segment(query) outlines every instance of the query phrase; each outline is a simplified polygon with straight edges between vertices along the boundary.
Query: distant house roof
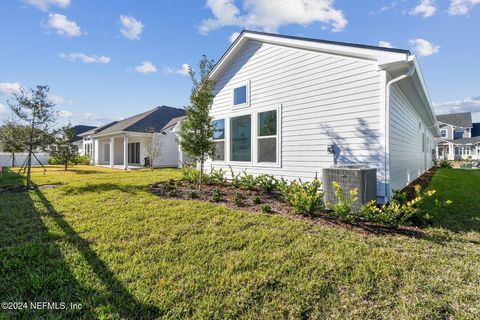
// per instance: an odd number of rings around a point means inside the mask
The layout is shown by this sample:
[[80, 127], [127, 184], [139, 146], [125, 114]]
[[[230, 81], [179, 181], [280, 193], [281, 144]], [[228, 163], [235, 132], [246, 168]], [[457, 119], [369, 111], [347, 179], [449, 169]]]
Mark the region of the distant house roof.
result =
[[167, 106], [160, 106], [146, 112], [138, 114], [123, 120], [119, 121], [112, 125], [96, 132], [94, 136], [98, 136], [112, 133], [125, 131], [132, 132], [160, 132], [168, 122], [174, 118], [186, 115], [184, 109], [175, 108]]
[[71, 140], [71, 142], [75, 142], [81, 140], [82, 140], [82, 136], [79, 135], [85, 132], [86, 132], [95, 128], [94, 126], [80, 125], [75, 125], [77, 126], [73, 126], [72, 129], [75, 133], [75, 137]]
[[114, 121], [107, 124], [101, 126], [95, 127], [94, 128], [83, 133], [78, 135], [83, 137], [86, 136], [92, 135], [97, 133], [117, 123], [119, 121]]
[[442, 115], [438, 115], [436, 119], [440, 122], [452, 125], [458, 127], [472, 127], [472, 120], [471, 113], [469, 112], [463, 112], [465, 113], [448, 114]]
[[186, 118], [186, 116], [182, 116], [180, 117], [172, 118], [162, 129], [162, 131], [170, 128], [174, 126], [178, 123], [182, 121], [182, 120]]

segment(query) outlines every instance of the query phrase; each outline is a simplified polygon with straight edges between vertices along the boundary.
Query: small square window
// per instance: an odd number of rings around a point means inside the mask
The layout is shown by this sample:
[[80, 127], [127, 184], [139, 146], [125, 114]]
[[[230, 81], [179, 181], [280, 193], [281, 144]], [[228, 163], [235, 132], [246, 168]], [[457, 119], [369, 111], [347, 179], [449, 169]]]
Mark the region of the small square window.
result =
[[233, 91], [234, 97], [234, 105], [240, 105], [247, 104], [247, 85], [245, 85], [240, 87], [234, 88], [234, 93]]
[[445, 129], [441, 129], [441, 137], [443, 137], [443, 138], [447, 137], [447, 130]]

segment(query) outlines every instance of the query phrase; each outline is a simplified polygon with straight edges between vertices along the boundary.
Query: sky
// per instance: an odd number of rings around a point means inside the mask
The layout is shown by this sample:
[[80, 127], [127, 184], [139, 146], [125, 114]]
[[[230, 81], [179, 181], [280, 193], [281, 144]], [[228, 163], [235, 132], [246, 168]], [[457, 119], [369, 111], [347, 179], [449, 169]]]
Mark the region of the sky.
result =
[[99, 125], [124, 118], [163, 105], [182, 107], [188, 105], [192, 84], [187, 72], [190, 65], [195, 70], [202, 53], [217, 61], [242, 29], [246, 29], [331, 40], [393, 47], [411, 50], [419, 59], [431, 99], [438, 114], [469, 111], [474, 113], [474, 121], [480, 121], [480, 17], [480, 0], [281, 0], [11, 0], [1, 0], [0, 8], [0, 119], [9, 119], [10, 113], [7, 102], [20, 87], [31, 88], [43, 83], [50, 86], [50, 100], [56, 104], [59, 125], [69, 122], [73, 124]]

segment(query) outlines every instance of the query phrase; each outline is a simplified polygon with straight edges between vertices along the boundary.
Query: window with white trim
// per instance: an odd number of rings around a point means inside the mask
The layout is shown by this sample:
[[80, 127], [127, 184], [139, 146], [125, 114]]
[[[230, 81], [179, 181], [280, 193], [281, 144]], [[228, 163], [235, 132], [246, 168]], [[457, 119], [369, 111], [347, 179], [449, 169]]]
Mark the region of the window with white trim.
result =
[[223, 119], [213, 120], [214, 132], [214, 134], [213, 139], [215, 143], [215, 151], [213, 156], [213, 160], [216, 161], [224, 161], [225, 159], [225, 120]]
[[246, 83], [242, 85], [234, 88], [233, 91], [233, 106], [236, 107], [248, 106], [249, 104], [249, 83]]
[[447, 136], [447, 129], [441, 129], [440, 132], [441, 132], [441, 136], [442, 138], [446, 138]]
[[277, 110], [271, 110], [264, 112], [259, 112], [257, 121], [258, 125], [257, 132], [257, 162], [262, 163], [273, 163], [277, 162], [277, 142], [278, 138], [277, 131]]
[[243, 161], [250, 162], [251, 160], [251, 121], [251, 116], [250, 114], [244, 115], [230, 118], [230, 161]]

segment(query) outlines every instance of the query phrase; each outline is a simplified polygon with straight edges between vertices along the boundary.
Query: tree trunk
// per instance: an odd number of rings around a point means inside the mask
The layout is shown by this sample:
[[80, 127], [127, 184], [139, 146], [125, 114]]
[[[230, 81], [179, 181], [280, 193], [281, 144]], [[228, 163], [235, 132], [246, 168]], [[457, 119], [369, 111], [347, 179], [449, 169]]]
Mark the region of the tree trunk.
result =
[[65, 161], [64, 166], [64, 171], [67, 171], [68, 161], [69, 160]]
[[31, 186], [31, 160], [32, 148], [30, 145], [29, 150], [27, 164], [27, 188], [28, 190]]
[[203, 175], [204, 161], [202, 157], [201, 159], [200, 167], [199, 184], [199, 191], [201, 191], [201, 187], [203, 179]]
[[15, 167], [15, 152], [12, 152], [12, 167]]

